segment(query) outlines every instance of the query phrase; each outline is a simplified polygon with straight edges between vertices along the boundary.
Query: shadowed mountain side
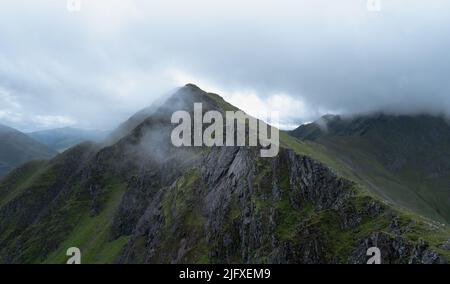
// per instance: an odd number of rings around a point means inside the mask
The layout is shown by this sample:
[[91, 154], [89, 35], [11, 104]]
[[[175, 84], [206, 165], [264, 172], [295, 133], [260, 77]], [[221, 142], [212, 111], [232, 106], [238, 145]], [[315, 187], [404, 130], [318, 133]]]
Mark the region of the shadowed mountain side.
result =
[[437, 117], [425, 115], [409, 116], [395, 116], [378, 114], [374, 115], [349, 118], [342, 118], [338, 116], [327, 116], [315, 123], [301, 126], [289, 134], [309, 143], [312, 146], [327, 152], [329, 157], [335, 157], [343, 167], [357, 175], [367, 186], [388, 200], [438, 220], [450, 223], [450, 125], [445, 117]]
[[5, 175], [17, 167], [31, 160], [40, 160], [49, 159], [55, 156], [56, 152], [44, 145], [34, 140], [21, 132], [6, 126], [0, 125], [0, 177]]

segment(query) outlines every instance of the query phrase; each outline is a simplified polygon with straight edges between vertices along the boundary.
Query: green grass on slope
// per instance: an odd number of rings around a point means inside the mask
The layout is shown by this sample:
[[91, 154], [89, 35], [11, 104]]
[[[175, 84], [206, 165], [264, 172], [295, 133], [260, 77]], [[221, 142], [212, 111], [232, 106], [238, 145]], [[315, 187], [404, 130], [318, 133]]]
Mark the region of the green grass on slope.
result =
[[37, 177], [44, 173], [48, 168], [47, 161], [32, 161], [23, 166], [2, 179], [0, 183], [0, 207], [1, 207], [22, 193], [24, 189], [28, 188], [35, 182]]
[[[374, 159], [370, 157], [360, 156], [354, 155], [359, 159], [366, 162], [370, 168], [375, 173], [373, 177], [362, 176], [360, 173], [361, 169], [357, 170], [349, 166], [349, 164], [339, 159], [337, 154], [329, 150], [325, 146], [312, 142], [304, 142], [290, 136], [286, 133], [281, 131], [280, 136], [281, 146], [292, 149], [299, 154], [308, 156], [320, 161], [334, 170], [337, 174], [356, 182], [360, 198], [369, 197], [388, 205], [389, 207], [394, 208], [404, 226], [408, 229], [404, 236], [414, 241], [421, 239], [427, 241], [432, 249], [439, 253], [450, 260], [450, 251], [443, 249], [441, 244], [450, 238], [450, 228], [443, 218], [435, 213], [433, 209], [429, 207], [427, 203], [418, 201], [417, 196], [409, 196], [412, 194], [404, 184], [388, 172], [380, 165], [376, 163], [370, 164]], [[348, 241], [355, 240], [363, 236], [367, 236], [369, 231], [379, 230], [386, 231], [388, 226], [385, 222], [384, 217], [378, 217], [374, 220], [367, 219], [358, 230], [351, 233], [351, 237]], [[374, 184], [383, 184], [390, 189], [398, 189], [387, 196], [384, 188], [380, 188]], [[347, 234], [347, 232], [337, 231], [333, 233], [340, 239], [341, 234]], [[395, 199], [406, 200], [406, 202], [396, 202]], [[439, 219], [441, 222], [434, 221]]]
[[240, 110], [226, 101], [220, 96], [216, 94], [212, 93], [205, 94], [217, 103], [217, 105], [225, 111], [237, 111]]
[[[391, 202], [441, 222], [447, 222], [447, 218], [436, 210], [438, 208], [429, 202], [435, 197], [430, 196], [431, 194], [438, 195], [436, 191], [424, 189], [421, 196], [418, 191], [421, 187], [421, 175], [417, 172], [403, 177], [385, 168], [369, 150], [359, 150], [364, 146], [356, 146], [357, 142], [353, 141], [349, 142], [345, 139], [336, 141], [336, 143], [328, 143], [325, 145], [328, 150], [329, 155], [338, 157], [342, 161], [343, 165], [353, 169], [357, 173], [359, 178], [371, 189], [375, 191], [384, 198]], [[440, 198], [445, 200], [445, 195]]]
[[[403, 207], [409, 208], [418, 213], [444, 223], [448, 223], [450, 219], [450, 209], [447, 201], [449, 192], [447, 188], [448, 184], [431, 183], [424, 178], [423, 171], [416, 167], [404, 167], [400, 172], [396, 171], [390, 171], [380, 163], [380, 159], [375, 156], [376, 154], [372, 153], [364, 141], [359, 141], [355, 139], [350, 140], [344, 139], [338, 139], [333, 143], [325, 143], [326, 148], [330, 150], [330, 154], [341, 158], [346, 165], [356, 169], [362, 179], [368, 183], [374, 189], [385, 198]], [[436, 190], [439, 188], [443, 190]]]
[[[6, 252], [12, 253], [5, 259], [9, 262], [18, 263], [65, 263], [68, 258], [65, 253], [69, 247], [77, 247], [81, 249], [83, 263], [110, 263], [114, 261], [127, 241], [126, 237], [113, 240], [111, 230], [114, 214], [121, 201], [127, 185], [106, 171], [93, 177], [95, 184], [88, 183], [80, 186], [81, 176], [68, 177], [56, 159], [49, 163], [37, 164], [30, 167], [26, 166], [16, 171], [2, 183], [0, 190], [5, 190], [7, 182], [13, 190], [2, 198], [2, 203], [13, 199], [21, 206], [16, 213], [10, 209], [1, 211], [5, 217], [1, 223], [3, 229], [0, 233], [0, 240]], [[61, 176], [67, 177], [62, 183], [55, 183], [55, 180], [61, 180]], [[61, 190], [55, 192], [55, 188]]]
[[426, 205], [425, 209], [430, 209], [430, 215], [433, 214], [436, 219], [441, 218], [445, 221], [450, 224], [450, 208], [449, 204], [450, 200], [450, 187], [449, 189], [450, 182], [450, 178], [428, 178], [424, 176], [423, 171], [413, 167], [404, 167], [397, 175], [401, 180], [403, 182], [412, 190], [419, 200], [423, 201]]
[[[269, 194], [272, 187], [271, 178], [265, 169], [271, 169], [271, 164], [262, 165], [258, 162], [258, 174], [253, 181], [255, 188], [259, 188], [258, 193], [252, 195], [251, 200], [256, 209], [256, 215], [267, 216], [273, 209], [275, 213], [276, 236], [279, 241], [294, 247], [314, 246], [315, 240], [325, 247], [323, 251], [326, 262], [340, 262], [345, 263], [349, 261], [347, 258], [359, 243], [374, 233], [382, 232], [386, 234], [392, 234], [391, 223], [397, 218], [403, 231], [397, 234], [413, 242], [425, 240], [433, 250], [450, 260], [450, 251], [443, 249], [442, 244], [450, 238], [450, 229], [446, 226], [433, 222], [414, 213], [384, 204], [365, 191], [358, 185], [354, 185], [356, 194], [345, 201], [344, 207], [355, 215], [362, 218], [357, 226], [346, 229], [341, 226], [342, 214], [335, 209], [317, 210], [309, 203], [303, 204], [298, 208], [294, 208], [292, 201], [288, 196], [292, 191], [289, 184], [289, 178], [285, 169], [280, 169], [280, 175], [278, 181], [278, 187], [282, 194], [282, 198], [276, 202], [268, 202], [264, 197]], [[308, 145], [296, 144], [294, 140], [290, 146], [296, 146], [298, 151], [305, 155], [314, 154]], [[371, 216], [368, 210], [374, 204], [378, 204], [383, 208], [380, 214]], [[262, 228], [266, 225], [262, 221]], [[262, 244], [260, 250], [265, 248]], [[270, 244], [267, 248], [271, 248]]]
[[[337, 174], [341, 176], [362, 184], [362, 180], [358, 177], [356, 173], [347, 167], [341, 162], [340, 162], [331, 155], [324, 146], [314, 143], [301, 141], [291, 136], [284, 131], [280, 131], [280, 143], [282, 147], [288, 148], [294, 150], [298, 154], [308, 156], [316, 160], [321, 162], [326, 165], [331, 169]], [[363, 187], [359, 188], [367, 194], [372, 194], [372, 192]]]
[[126, 186], [122, 184], [115, 184], [107, 188], [107, 197], [101, 213], [92, 217], [88, 210], [84, 212], [72, 231], [67, 234], [67, 238], [59, 245], [58, 249], [49, 255], [45, 263], [64, 263], [67, 261], [66, 250], [71, 247], [78, 247], [81, 251], [81, 263], [112, 263], [114, 262], [129, 239], [126, 235], [115, 240], [111, 240], [111, 227], [114, 213], [122, 198]]
[[[448, 223], [446, 219], [441, 215], [437, 213], [436, 208], [431, 205], [418, 195], [418, 193], [411, 190], [414, 179], [410, 182], [401, 179], [385, 168], [368, 152], [359, 151], [350, 147], [342, 147], [338, 143], [331, 145], [322, 145], [314, 142], [306, 141], [301, 141], [291, 136], [284, 132], [280, 132], [280, 138], [282, 146], [292, 149], [300, 154], [309, 156], [324, 163], [334, 170], [340, 175], [356, 182], [360, 185], [360, 190], [373, 197], [379, 200], [393, 204], [402, 208], [406, 211], [411, 210], [418, 213], [443, 223]], [[425, 187], [422, 191], [423, 194], [428, 192]]]

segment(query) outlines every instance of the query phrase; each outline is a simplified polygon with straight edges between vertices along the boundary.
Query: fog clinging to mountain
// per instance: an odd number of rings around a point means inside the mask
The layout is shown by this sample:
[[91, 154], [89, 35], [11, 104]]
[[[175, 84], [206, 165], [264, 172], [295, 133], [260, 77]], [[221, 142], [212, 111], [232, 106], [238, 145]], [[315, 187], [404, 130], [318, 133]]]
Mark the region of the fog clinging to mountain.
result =
[[326, 113], [355, 113], [381, 111], [392, 113], [450, 113], [450, 2], [443, 0], [426, 1], [412, 0], [381, 0], [381, 11], [368, 11], [365, 0], [323, 1], [251, 0], [247, 1], [227, 0], [206, 1], [196, 0], [133, 1], [125, 0], [81, 0], [81, 11], [68, 12], [66, 0], [0, 1], [0, 122], [25, 131], [65, 126], [111, 129], [135, 112], [186, 83], [192, 82], [209, 91], [215, 92], [247, 112], [280, 111], [283, 126], [291, 127]]

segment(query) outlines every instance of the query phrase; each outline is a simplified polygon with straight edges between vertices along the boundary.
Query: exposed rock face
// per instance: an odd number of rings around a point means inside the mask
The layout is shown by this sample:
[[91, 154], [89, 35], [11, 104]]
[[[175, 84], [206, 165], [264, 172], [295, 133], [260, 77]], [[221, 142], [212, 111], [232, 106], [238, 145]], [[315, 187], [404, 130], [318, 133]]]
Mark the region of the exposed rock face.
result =
[[372, 234], [361, 242], [351, 257], [351, 263], [363, 263], [367, 259], [366, 252], [367, 248], [372, 247], [378, 247], [383, 252], [381, 255], [382, 259], [382, 263], [398, 263], [421, 264], [438, 264], [447, 263], [446, 259], [441, 258], [437, 253], [429, 249], [428, 244], [423, 241], [412, 244], [400, 236], [391, 235], [382, 232]]
[[[369, 247], [378, 246], [383, 253], [383, 263], [441, 263], [445, 261], [422, 241], [415, 243], [395, 234], [393, 229], [390, 233], [374, 232], [360, 239], [356, 235], [346, 238], [341, 236], [354, 234], [363, 222], [376, 218], [391, 218], [384, 205], [369, 198], [362, 198], [360, 206], [355, 205], [358, 200], [352, 183], [336, 176], [332, 171], [308, 157], [300, 156], [289, 150], [283, 150], [275, 159], [259, 160], [255, 151], [247, 148], [226, 147], [214, 149], [203, 155], [200, 169], [185, 175], [181, 180], [146, 197], [141, 196], [140, 190], [132, 189], [124, 199], [121, 206], [125, 206], [129, 199], [139, 202], [130, 208], [143, 208], [137, 221], [131, 238], [118, 262], [179, 263], [196, 261], [203, 258], [213, 263], [331, 263], [365, 263], [367, 259], [366, 252]], [[129, 219], [125, 218], [114, 223], [119, 227]]]

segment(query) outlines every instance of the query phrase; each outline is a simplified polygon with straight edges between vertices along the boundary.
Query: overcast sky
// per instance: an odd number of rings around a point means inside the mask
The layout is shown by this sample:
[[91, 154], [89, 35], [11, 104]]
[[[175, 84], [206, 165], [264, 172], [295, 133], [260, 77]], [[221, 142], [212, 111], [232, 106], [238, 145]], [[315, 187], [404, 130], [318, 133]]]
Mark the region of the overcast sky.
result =
[[74, 12], [67, 8], [67, 0], [1, 0], [0, 5], [0, 122], [25, 131], [66, 126], [89, 128], [110, 129], [157, 98], [171, 93], [176, 87], [192, 82], [209, 91], [219, 93], [226, 99], [250, 113], [279, 111], [284, 127], [291, 127], [312, 120], [325, 113], [355, 113], [377, 111], [404, 113], [429, 112], [450, 112], [450, 0], [381, 0], [381, 11], [367, 9], [367, 0], [292, 1], [274, 0], [135, 0], [81, 0], [81, 11]]

